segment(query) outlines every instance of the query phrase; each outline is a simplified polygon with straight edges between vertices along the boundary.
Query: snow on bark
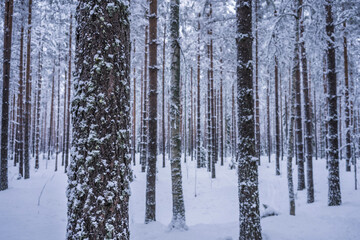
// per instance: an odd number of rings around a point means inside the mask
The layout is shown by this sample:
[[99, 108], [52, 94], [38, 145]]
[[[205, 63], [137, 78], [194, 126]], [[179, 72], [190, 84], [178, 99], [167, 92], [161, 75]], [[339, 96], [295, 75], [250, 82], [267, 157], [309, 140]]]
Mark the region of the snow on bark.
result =
[[237, 95], [238, 117], [238, 151], [237, 155], [238, 167], [238, 177], [239, 211], [240, 240], [251, 239], [262, 239], [260, 222], [259, 203], [258, 178], [258, 169], [255, 146], [255, 127], [254, 116], [253, 87], [252, 44], [252, 0], [238, 0], [236, 5], [237, 25], [237, 36], [236, 40], [237, 46]]
[[129, 239], [129, 215], [128, 217], [130, 191], [129, 187], [130, 167], [130, 77], [130, 40], [129, 1], [110, 0], [101, 2], [85, 0], [81, 0], [78, 5], [76, 17], [78, 23], [76, 36], [77, 40], [76, 53], [76, 76], [74, 80], [74, 96], [72, 103], [73, 137], [71, 160], [68, 173], [68, 187], [67, 191], [68, 203], [68, 214], [67, 239]]

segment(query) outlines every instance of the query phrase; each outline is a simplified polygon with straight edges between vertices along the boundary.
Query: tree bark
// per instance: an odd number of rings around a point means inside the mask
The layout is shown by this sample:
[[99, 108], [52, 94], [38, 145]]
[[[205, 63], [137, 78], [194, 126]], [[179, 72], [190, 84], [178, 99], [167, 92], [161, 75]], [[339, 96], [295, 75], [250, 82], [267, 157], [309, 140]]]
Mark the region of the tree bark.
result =
[[72, 103], [73, 136], [71, 160], [68, 171], [69, 183], [67, 192], [68, 202], [68, 212], [67, 239], [114, 239], [129, 240], [129, 198], [130, 194], [129, 185], [131, 173], [130, 136], [131, 132], [130, 89], [130, 50], [131, 52], [129, 9], [130, 1], [126, 0], [119, 1], [115, 0], [98, 2], [87, 0], [80, 0], [77, 8], [76, 19], [78, 23], [76, 37], [76, 77], [74, 81], [74, 97]]
[[179, 15], [180, 0], [170, 0], [170, 30], [171, 56], [171, 107], [170, 111], [171, 119], [171, 168], [172, 190], [172, 200], [173, 206], [172, 211], [173, 213], [172, 220], [169, 227], [172, 229], [187, 229], [185, 217], [185, 211], [182, 182], [181, 161], [181, 143], [180, 112], [179, 113], [181, 100], [180, 97], [180, 46], [178, 41], [180, 36], [179, 31], [180, 24]]
[[262, 239], [260, 222], [259, 203], [258, 178], [258, 174], [255, 144], [255, 130], [253, 92], [253, 78], [252, 53], [252, 0], [237, 0], [236, 6], [237, 26], [237, 36], [236, 40], [237, 46], [237, 96], [238, 118], [238, 130], [239, 138], [237, 159], [238, 157], [238, 182], [239, 204], [239, 219], [240, 233], [239, 240], [254, 239]]
[[5, 2], [4, 29], [4, 39], [3, 62], [3, 78], [2, 103], [1, 142], [1, 156], [0, 163], [1, 161], [0, 170], [0, 191], [8, 189], [8, 137], [9, 115], [9, 104], [10, 82], [11, 58], [12, 34], [13, 4], [13, 0], [6, 0]]
[[334, 35], [335, 29], [332, 10], [333, 0], [325, 0], [326, 21], [327, 47], [326, 51], [327, 55], [327, 77], [328, 99], [328, 128], [328, 140], [329, 170], [328, 181], [329, 185], [328, 198], [328, 206], [334, 206], [341, 205], [340, 177], [339, 174], [339, 154], [338, 143], [338, 124], [337, 101], [337, 86], [336, 65], [335, 42], [335, 37]]
[[146, 201], [145, 224], [156, 220], [156, 177], [157, 143], [157, 79], [158, 75], [157, 56], [157, 0], [150, 0], [149, 27], [149, 117], [148, 121], [149, 127], [148, 155], [147, 173], [146, 190]]

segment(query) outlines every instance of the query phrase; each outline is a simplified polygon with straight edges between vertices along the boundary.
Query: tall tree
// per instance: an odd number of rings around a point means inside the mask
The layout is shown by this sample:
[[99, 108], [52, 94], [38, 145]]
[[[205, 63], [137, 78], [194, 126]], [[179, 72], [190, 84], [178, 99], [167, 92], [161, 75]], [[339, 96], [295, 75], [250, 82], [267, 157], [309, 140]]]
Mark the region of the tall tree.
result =
[[166, 25], [167, 27], [166, 21], [166, 17], [165, 19], [164, 25], [163, 42], [163, 46], [162, 53], [163, 57], [162, 66], [162, 166], [164, 169], [165, 165], [166, 141], [165, 122], [166, 122], [165, 119], [165, 74], [166, 46]]
[[171, 167], [172, 192], [173, 212], [172, 220], [170, 224], [170, 228], [181, 229], [187, 229], [185, 222], [185, 211], [182, 182], [181, 161], [181, 137], [180, 118], [180, 76], [180, 59], [179, 30], [180, 25], [179, 16], [180, 0], [170, 0], [170, 33], [171, 55], [171, 108], [170, 112], [171, 118], [171, 155], [170, 159]]
[[197, 32], [198, 30], [197, 55], [197, 117], [196, 138], [196, 142], [197, 152], [196, 150], [197, 156], [197, 168], [199, 168], [203, 166], [201, 155], [201, 108], [200, 101], [201, 91], [200, 87], [201, 71], [200, 59], [201, 61], [200, 50], [200, 19], [201, 15], [199, 12], [198, 16], [199, 20], [198, 21], [198, 27]]
[[12, 34], [13, 4], [13, 0], [5, 0], [4, 31], [4, 39], [3, 62], [3, 79], [2, 104], [1, 137], [1, 154], [0, 163], [1, 161], [0, 170], [0, 191], [8, 189], [8, 137], [9, 115], [9, 104], [10, 82], [11, 58]]
[[74, 81], [74, 89], [75, 93], [72, 105], [73, 135], [73, 149], [68, 173], [69, 183], [67, 194], [68, 200], [68, 214], [67, 239], [122, 239], [126, 240], [130, 239], [129, 226], [129, 178], [131, 173], [130, 166], [130, 133], [131, 129], [130, 116], [130, 37], [129, 6], [130, 2], [126, 0], [120, 1], [115, 0], [98, 2], [87, 0], [80, 0], [77, 9], [76, 17], [78, 24], [76, 34], [77, 41], [76, 50], [76, 77]]
[[41, 98], [42, 78], [42, 45], [41, 45], [38, 57], [38, 74], [37, 85], [38, 83], [37, 90], [37, 95], [36, 99], [37, 99], [36, 105], [37, 109], [36, 114], [36, 126], [35, 135], [36, 133], [35, 142], [36, 140], [35, 147], [35, 169], [39, 169], [40, 149], [40, 123], [41, 103]]
[[300, 20], [300, 44], [301, 64], [302, 68], [303, 90], [304, 107], [305, 127], [305, 134], [306, 156], [306, 162], [307, 170], [306, 168], [307, 186], [307, 203], [314, 203], [314, 192], [313, 171], [313, 166], [312, 162], [313, 156], [313, 134], [312, 117], [312, 113], [310, 96], [308, 76], [307, 61], [307, 55], [305, 47], [304, 34], [305, 30], [304, 21], [305, 15], [303, 5], [303, 1], [299, 0], [300, 12], [301, 19]]
[[[348, 52], [347, 41], [346, 32], [345, 32], [343, 38], [343, 47], [344, 67], [345, 87], [345, 122], [346, 142], [346, 171], [351, 171], [351, 166], [350, 161], [352, 157], [352, 149], [351, 144], [352, 146], [351, 139], [352, 139], [350, 125], [350, 110], [349, 89], [349, 71], [348, 56]], [[345, 31], [346, 31], [346, 22], [344, 22], [343, 25]]]
[[259, 14], [258, 11], [258, 0], [255, 0], [255, 52], [255, 124], [256, 124], [255, 128], [256, 148], [256, 149], [259, 165], [261, 164], [260, 159], [261, 149], [260, 128], [260, 111], [259, 90], [259, 45], [258, 40], [259, 42], [258, 29]]
[[156, 177], [157, 143], [157, 79], [158, 75], [157, 56], [157, 17], [157, 0], [150, 0], [149, 27], [149, 116], [148, 120], [149, 128], [148, 155], [147, 170], [146, 193], [146, 203], [145, 224], [156, 220]]
[[295, 81], [295, 85], [296, 89], [295, 91], [296, 95], [296, 100], [295, 109], [296, 113], [295, 122], [296, 120], [295, 129], [295, 133], [296, 137], [295, 139], [296, 147], [296, 151], [298, 166], [298, 185], [297, 190], [301, 190], [305, 189], [305, 177], [304, 164], [303, 141], [303, 135], [301, 107], [301, 87], [300, 64], [300, 32], [299, 30], [302, 6], [300, 6], [298, 0], [295, 4], [295, 10], [297, 15], [295, 23], [295, 46], [296, 52], [294, 52], [295, 55], [293, 61], [294, 61], [293, 74], [293, 81]]
[[25, 102], [25, 119], [24, 126], [25, 124], [24, 130], [25, 134], [24, 139], [24, 178], [26, 179], [30, 178], [30, 143], [31, 109], [31, 86], [32, 82], [31, 77], [31, 41], [32, 19], [32, 0], [29, 0], [28, 5], [28, 16], [27, 43], [26, 66], [26, 79]]
[[237, 0], [236, 5], [237, 29], [236, 39], [237, 49], [237, 94], [239, 143], [238, 144], [238, 182], [239, 204], [239, 217], [240, 233], [239, 240], [254, 239], [262, 239], [260, 222], [259, 203], [258, 178], [258, 169], [255, 145], [255, 123], [254, 119], [253, 86], [252, 46], [253, 45], [252, 34], [252, 0]]
[[337, 86], [336, 65], [335, 42], [335, 37], [334, 33], [335, 29], [333, 17], [332, 8], [334, 1], [332, 0], [325, 0], [326, 22], [327, 46], [326, 50], [327, 56], [327, 78], [328, 100], [328, 145], [328, 153], [329, 157], [328, 164], [329, 171], [328, 180], [329, 184], [328, 199], [328, 205], [331, 206], [341, 205], [341, 200], [340, 181], [339, 170], [338, 127], [337, 99]]

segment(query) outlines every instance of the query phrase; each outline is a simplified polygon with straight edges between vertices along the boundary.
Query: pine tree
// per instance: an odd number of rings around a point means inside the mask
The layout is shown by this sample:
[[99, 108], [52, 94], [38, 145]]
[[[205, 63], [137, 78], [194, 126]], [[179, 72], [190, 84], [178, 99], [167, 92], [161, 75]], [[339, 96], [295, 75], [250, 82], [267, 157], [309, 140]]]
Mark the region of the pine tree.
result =
[[299, 15], [301, 16], [300, 23], [300, 48], [302, 71], [304, 104], [305, 130], [306, 157], [306, 162], [307, 170], [306, 168], [307, 186], [307, 203], [314, 203], [314, 193], [313, 170], [313, 166], [312, 162], [313, 156], [313, 136], [312, 129], [313, 131], [312, 121], [312, 117], [311, 112], [312, 114], [310, 95], [308, 78], [307, 59], [307, 55], [305, 47], [305, 42], [303, 38], [304, 33], [305, 29], [304, 24], [303, 1], [299, 0], [300, 11]]
[[147, 169], [146, 192], [146, 201], [145, 224], [156, 220], [156, 177], [157, 143], [157, 78], [158, 74], [157, 57], [157, 0], [151, 0], [150, 3], [149, 26], [149, 116], [148, 120], [149, 128], [148, 155]]
[[236, 5], [237, 27], [237, 36], [236, 40], [237, 48], [237, 95], [238, 117], [238, 131], [239, 135], [238, 152], [237, 156], [238, 160], [238, 180], [239, 206], [240, 214], [239, 218], [240, 222], [240, 240], [253, 239], [262, 239], [261, 232], [259, 206], [258, 175], [257, 162], [255, 144], [255, 128], [254, 113], [253, 90], [253, 78], [252, 53], [252, 0], [237, 0]]
[[11, 54], [12, 38], [13, 0], [5, 0], [4, 31], [4, 39], [3, 62], [3, 78], [2, 103], [1, 142], [1, 154], [0, 163], [1, 161], [0, 170], [0, 191], [8, 189], [8, 137], [9, 115], [9, 100], [10, 86]]
[[328, 149], [329, 161], [328, 160], [329, 171], [328, 180], [329, 184], [328, 201], [328, 205], [331, 206], [341, 205], [340, 178], [339, 174], [339, 170], [338, 127], [337, 99], [337, 84], [336, 67], [335, 44], [335, 38], [334, 33], [335, 29], [332, 10], [332, 7], [334, 3], [333, 0], [325, 0], [326, 21], [327, 47], [326, 51], [327, 55], [327, 77], [328, 99], [328, 145], [329, 145]]
[[78, 24], [76, 33], [77, 37], [76, 56], [76, 77], [74, 81], [74, 89], [75, 93], [72, 103], [73, 141], [73, 149], [68, 173], [69, 183], [67, 192], [68, 202], [68, 214], [67, 239], [114, 239], [129, 240], [129, 180], [131, 172], [130, 167], [130, 133], [131, 129], [130, 116], [130, 43], [129, 0], [117, 1], [117, 0], [97, 2], [86, 0], [80, 0], [78, 6], [76, 16]]
[[179, 37], [179, 29], [180, 25], [179, 18], [179, 14], [180, 0], [171, 0], [170, 5], [170, 33], [171, 55], [171, 107], [170, 111], [171, 119], [171, 158], [170, 156], [171, 169], [173, 208], [173, 213], [172, 220], [169, 227], [172, 229], [187, 229], [185, 222], [185, 210], [183, 193], [181, 167], [181, 134], [180, 121], [180, 46], [178, 41]]

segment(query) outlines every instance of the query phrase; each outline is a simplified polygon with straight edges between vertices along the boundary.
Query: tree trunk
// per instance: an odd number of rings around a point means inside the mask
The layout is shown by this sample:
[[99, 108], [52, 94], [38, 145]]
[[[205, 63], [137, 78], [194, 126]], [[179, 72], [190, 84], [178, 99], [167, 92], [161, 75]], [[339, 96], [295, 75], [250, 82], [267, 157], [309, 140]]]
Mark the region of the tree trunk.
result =
[[276, 167], [276, 175], [280, 175], [280, 123], [279, 118], [282, 116], [279, 116], [279, 81], [278, 64], [278, 60], [276, 55], [275, 58], [275, 135], [276, 149], [275, 153]]
[[260, 111], [259, 90], [259, 54], [258, 47], [259, 49], [258, 36], [258, 22], [259, 18], [258, 9], [258, 0], [254, 0], [255, 6], [255, 129], [256, 149], [259, 166], [261, 163], [260, 159], [261, 151], [260, 120]]
[[32, 17], [32, 0], [29, 0], [28, 7], [28, 20], [27, 43], [27, 49], [26, 72], [26, 86], [25, 95], [26, 93], [25, 100], [25, 126], [24, 130], [25, 134], [24, 141], [24, 168], [25, 172], [24, 177], [26, 179], [30, 178], [30, 134], [31, 128], [30, 130], [31, 122], [31, 81], [32, 83], [31, 76], [31, 31], [32, 27], [31, 23]]
[[[305, 133], [306, 155], [306, 159], [307, 171], [306, 169], [307, 177], [307, 203], [314, 203], [314, 192], [313, 171], [313, 166], [312, 162], [313, 156], [313, 147], [312, 143], [313, 139], [312, 126], [312, 117], [311, 115], [312, 111], [310, 102], [311, 102], [308, 77], [307, 60], [305, 45], [305, 41], [303, 40], [305, 28], [304, 25], [304, 21], [303, 8], [301, 6], [300, 10], [301, 21], [300, 19], [300, 39], [302, 39], [300, 43], [301, 58], [303, 86], [304, 106], [305, 128]], [[303, 5], [303, 1], [299, 0], [299, 6]]]
[[157, 77], [158, 75], [157, 58], [157, 0], [151, 0], [150, 3], [149, 26], [149, 118], [148, 122], [149, 126], [148, 157], [147, 171], [146, 192], [146, 203], [145, 224], [156, 220], [156, 197], [155, 199], [156, 191], [156, 177], [157, 143]]
[[53, 149], [52, 142], [53, 130], [54, 124], [53, 126], [54, 116], [54, 107], [55, 89], [55, 60], [54, 62], [52, 78], [52, 84], [51, 97], [50, 116], [50, 126], [48, 140], [48, 154], [46, 164], [46, 170], [48, 166], [48, 161], [50, 161], [51, 155]]
[[146, 168], [147, 160], [148, 132], [147, 125], [147, 82], [148, 54], [148, 27], [146, 24], [145, 29], [145, 41], [144, 46], [145, 44], [144, 61], [144, 77], [143, 82], [144, 80], [143, 107], [142, 118], [143, 120], [142, 129], [140, 158], [141, 168], [142, 172], [145, 172]]
[[238, 152], [237, 156], [238, 160], [238, 182], [239, 204], [239, 216], [240, 233], [239, 240], [254, 239], [262, 239], [260, 222], [259, 203], [258, 178], [258, 169], [255, 145], [255, 130], [253, 92], [253, 66], [249, 64], [252, 60], [252, 0], [237, 0], [236, 8], [237, 24], [237, 36], [236, 40], [237, 46], [237, 96], [238, 118], [238, 131], [239, 135]]
[[76, 19], [78, 23], [77, 31], [76, 62], [76, 71], [78, 77], [74, 79], [74, 86], [75, 94], [72, 104], [73, 138], [72, 153], [68, 176], [69, 184], [67, 192], [68, 202], [68, 212], [67, 239], [117, 239], [126, 240], [130, 239], [129, 226], [129, 179], [131, 174], [130, 139], [131, 130], [130, 93], [130, 40], [129, 1], [125, 0], [121, 1], [116, 0], [99, 2], [81, 0], [77, 9]]
[[[197, 153], [197, 168], [203, 167], [203, 160], [201, 154], [201, 108], [200, 101], [201, 91], [200, 87], [201, 71], [201, 67], [200, 63], [201, 58], [200, 53], [200, 21], [199, 19], [198, 21], [198, 30], [197, 28], [198, 33], [198, 37], [197, 56], [197, 133], [196, 137]], [[200, 19], [201, 16], [199, 12], [198, 17]]]
[[8, 137], [9, 115], [9, 104], [10, 82], [11, 58], [12, 34], [13, 4], [13, 0], [6, 0], [5, 4], [4, 27], [4, 39], [3, 62], [3, 80], [2, 103], [1, 142], [1, 156], [0, 163], [1, 161], [0, 170], [0, 191], [8, 189]]
[[331, 206], [341, 205], [340, 177], [339, 175], [338, 132], [338, 124], [337, 101], [337, 82], [336, 69], [335, 38], [334, 33], [335, 29], [332, 10], [333, 0], [325, 0], [326, 22], [326, 32], [328, 37], [327, 42], [327, 73], [328, 101], [328, 113], [329, 125], [328, 140], [329, 146], [328, 150], [329, 158], [329, 171], [328, 180], [329, 184], [328, 201], [328, 205]]
[[[133, 115], [132, 122], [133, 120], [132, 127], [132, 157], [134, 167], [136, 164], [136, 68], [134, 65], [133, 70], [133, 110]], [[136, 42], [134, 38], [133, 50], [134, 56], [135, 59], [136, 51]]]
[[181, 137], [180, 118], [180, 102], [181, 104], [180, 95], [180, 46], [178, 41], [179, 37], [179, 14], [180, 0], [170, 0], [170, 29], [171, 55], [171, 108], [170, 112], [171, 118], [171, 170], [173, 210], [172, 220], [169, 227], [172, 229], [187, 229], [185, 221], [185, 211], [182, 182], [181, 161]]
[[36, 140], [35, 147], [35, 169], [39, 169], [39, 162], [40, 154], [39, 150], [40, 146], [40, 123], [41, 103], [41, 98], [42, 78], [42, 44], [41, 46], [38, 58], [38, 77], [37, 84], [38, 82], [37, 91], [37, 100], [36, 105], [37, 109], [36, 114], [36, 126], [35, 135], [36, 133], [35, 142]]
[[166, 17], [165, 20], [164, 26], [163, 43], [163, 47], [162, 52], [163, 56], [162, 69], [162, 153], [163, 163], [162, 167], [165, 168], [166, 163], [165, 165], [166, 144], [166, 140], [165, 123], [165, 73], [166, 47]]
[[[349, 172], [351, 171], [351, 167], [350, 160], [352, 157], [352, 150], [351, 144], [352, 146], [351, 139], [352, 139], [350, 127], [350, 111], [349, 90], [349, 80], [348, 59], [348, 55], [347, 38], [345, 32], [344, 34], [343, 40], [344, 56], [344, 65], [345, 85], [345, 113], [346, 143], [346, 171]], [[345, 23], [344, 21], [343, 26], [346, 31], [346, 22]]]
[[303, 141], [303, 134], [301, 108], [301, 90], [300, 83], [301, 79], [300, 74], [300, 42], [299, 29], [300, 23], [299, 23], [301, 16], [301, 10], [302, 8], [297, 1], [296, 6], [297, 17], [295, 23], [295, 33], [296, 31], [295, 42], [294, 62], [293, 73], [293, 81], [295, 81], [296, 93], [296, 102], [295, 107], [296, 115], [295, 119], [296, 119], [295, 129], [296, 135], [295, 141], [297, 148], [297, 153], [296, 151], [297, 156], [298, 168], [298, 185], [297, 189], [300, 191], [305, 189], [305, 177], [304, 164]]
[[70, 141], [70, 115], [71, 111], [70, 111], [71, 91], [71, 80], [72, 70], [71, 66], [72, 62], [72, 23], [73, 25], [72, 17], [72, 13], [70, 16], [70, 20], [69, 39], [69, 45], [68, 74], [68, 79], [67, 88], [68, 86], [67, 95], [67, 118], [66, 123], [67, 121], [66, 128], [66, 141], [65, 160], [65, 165], [64, 170], [67, 174], [67, 170], [69, 161]]

